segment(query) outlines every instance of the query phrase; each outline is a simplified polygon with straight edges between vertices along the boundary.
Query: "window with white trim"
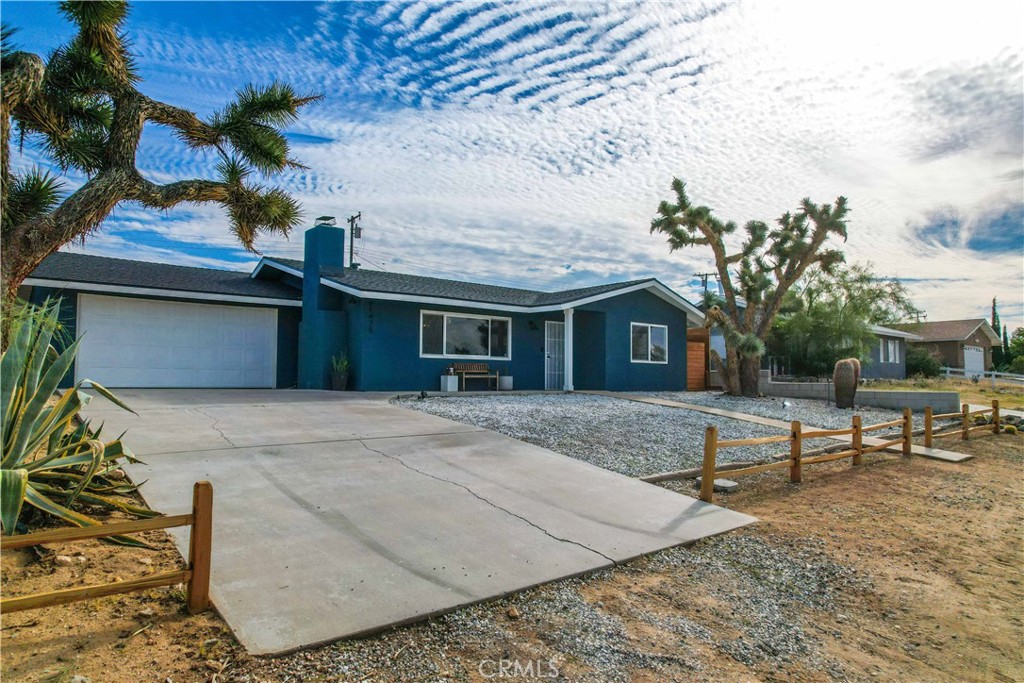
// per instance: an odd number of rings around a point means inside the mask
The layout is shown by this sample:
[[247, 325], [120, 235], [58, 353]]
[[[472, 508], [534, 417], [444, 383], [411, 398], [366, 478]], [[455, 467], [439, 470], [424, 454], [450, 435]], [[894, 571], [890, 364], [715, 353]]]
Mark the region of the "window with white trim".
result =
[[668, 328], [664, 325], [641, 323], [631, 323], [631, 361], [637, 363], [667, 363], [668, 347]]
[[899, 342], [895, 339], [885, 339], [879, 338], [879, 359], [880, 363], [899, 363]]
[[420, 311], [420, 357], [430, 357], [464, 359], [496, 359], [507, 360], [511, 358], [511, 318], [469, 314]]

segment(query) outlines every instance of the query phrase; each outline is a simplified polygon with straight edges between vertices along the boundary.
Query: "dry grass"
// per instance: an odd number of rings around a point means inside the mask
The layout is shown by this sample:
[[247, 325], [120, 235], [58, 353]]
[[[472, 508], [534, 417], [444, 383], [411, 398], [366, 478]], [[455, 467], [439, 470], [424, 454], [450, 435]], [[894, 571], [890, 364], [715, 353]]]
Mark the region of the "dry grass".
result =
[[997, 382], [993, 388], [991, 380], [980, 380], [977, 384], [968, 379], [950, 378], [913, 378], [905, 380], [884, 380], [871, 383], [869, 388], [874, 389], [904, 391], [950, 391], [959, 392], [961, 403], [990, 404], [993, 399], [999, 400], [1001, 408], [1016, 410], [1024, 410], [1024, 385]]

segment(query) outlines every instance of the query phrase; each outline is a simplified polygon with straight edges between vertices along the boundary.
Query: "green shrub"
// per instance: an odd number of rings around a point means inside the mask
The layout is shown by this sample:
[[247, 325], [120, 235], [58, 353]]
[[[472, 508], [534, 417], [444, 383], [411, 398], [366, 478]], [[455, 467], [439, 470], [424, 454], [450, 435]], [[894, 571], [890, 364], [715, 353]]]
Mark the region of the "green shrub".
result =
[[1018, 434], [1018, 428], [1012, 425], [1006, 425], [1003, 429], [1004, 433], [1013, 435]]
[[1024, 375], [1024, 355], [1015, 357], [1009, 365], [1008, 371], [1015, 374], [1020, 374]]
[[[56, 393], [60, 381], [72, 366], [79, 342], [74, 340], [60, 353], [51, 343], [59, 327], [59, 302], [48, 302], [32, 312], [11, 321], [9, 345], [0, 358], [0, 423], [2, 427], [2, 457], [0, 461], [0, 523], [7, 534], [17, 533], [19, 519], [26, 510], [24, 504], [76, 526], [96, 525], [100, 522], [71, 508], [77, 503], [120, 510], [140, 516], [156, 516], [154, 512], [136, 505], [122, 495], [134, 491], [136, 486], [111, 475], [121, 457], [137, 463], [119, 439], [107, 442], [100, 440], [100, 430], [92, 431], [87, 420], [74, 426], [79, 411], [90, 399], [80, 389], [87, 380], [82, 380], [58, 397]], [[131, 410], [99, 384], [91, 382], [95, 391], [126, 410]], [[118, 542], [142, 545], [136, 541], [121, 537]]]
[[908, 344], [906, 352], [906, 373], [908, 377], [923, 377], [927, 378], [939, 376], [941, 369], [941, 365], [938, 359], [926, 349], [922, 347]]

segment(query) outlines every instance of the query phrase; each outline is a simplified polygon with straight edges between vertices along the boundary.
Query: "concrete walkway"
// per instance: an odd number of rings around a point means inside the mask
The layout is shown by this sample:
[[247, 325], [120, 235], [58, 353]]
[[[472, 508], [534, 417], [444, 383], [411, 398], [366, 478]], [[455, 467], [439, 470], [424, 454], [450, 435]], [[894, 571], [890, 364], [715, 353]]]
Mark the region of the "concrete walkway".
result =
[[[251, 654], [280, 653], [406, 623], [550, 581], [608, 567], [625, 560], [753, 523], [754, 519], [488, 431], [388, 404], [385, 395], [259, 390], [122, 390], [117, 393], [140, 414], [134, 416], [96, 398], [85, 415], [105, 423], [108, 435], [130, 430], [124, 440], [148, 464], [128, 467], [135, 481], [149, 480], [140, 490], [152, 508], [171, 514], [189, 511], [192, 482], [206, 478], [215, 485], [212, 596], [216, 607]], [[174, 532], [180, 550], [187, 550], [187, 528]]]
[[[627, 393], [600, 391], [580, 392], [667, 407], [692, 410], [731, 419], [740, 420], [789, 431], [792, 425], [785, 421], [737, 412], [653, 397], [649, 397]], [[921, 457], [956, 463], [972, 459], [971, 455], [911, 444], [912, 453]], [[880, 438], [865, 436], [861, 439], [865, 446], [876, 446], [891, 440]], [[852, 443], [852, 436], [846, 435], [827, 437], [831, 440], [844, 443]], [[801, 423], [801, 431], [821, 431], [825, 429]], [[901, 452], [901, 447], [895, 446], [884, 450], [892, 452]]]

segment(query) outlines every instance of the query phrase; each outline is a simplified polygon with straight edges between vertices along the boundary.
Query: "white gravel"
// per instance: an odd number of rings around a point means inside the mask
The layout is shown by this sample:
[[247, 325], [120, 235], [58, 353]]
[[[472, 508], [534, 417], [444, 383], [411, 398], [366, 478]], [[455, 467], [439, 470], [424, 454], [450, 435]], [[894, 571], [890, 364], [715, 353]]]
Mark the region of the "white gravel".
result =
[[776, 397], [751, 398], [730, 396], [719, 392], [645, 392], [636, 394], [698, 405], [786, 421], [800, 420], [803, 425], [831, 429], [841, 429], [850, 428], [853, 414], [861, 415], [864, 426], [891, 421], [902, 417], [902, 411], [889, 409], [857, 406], [856, 410], [841, 409], [820, 400]]
[[[702, 460], [705, 428], [709, 425], [717, 425], [720, 439], [740, 439], [785, 434], [782, 430], [697, 412], [591, 395], [574, 394], [494, 395], [456, 397], [404, 398], [396, 401], [402, 406], [489, 429], [628, 476], [642, 476], [699, 466]], [[785, 451], [786, 444], [724, 449], [719, 452], [719, 463], [768, 459], [770, 455]]]

